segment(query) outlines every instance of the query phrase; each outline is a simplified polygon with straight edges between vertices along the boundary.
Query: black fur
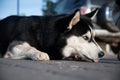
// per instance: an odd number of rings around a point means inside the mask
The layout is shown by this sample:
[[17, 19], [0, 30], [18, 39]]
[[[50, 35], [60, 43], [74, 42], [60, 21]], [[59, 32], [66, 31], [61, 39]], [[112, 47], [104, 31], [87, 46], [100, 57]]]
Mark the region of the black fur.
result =
[[20, 43], [22, 42], [20, 41], [25, 41], [29, 43], [32, 47], [33, 46], [39, 50], [45, 52], [49, 55], [51, 59], [61, 59], [62, 57], [61, 50], [67, 43], [66, 44], [66, 39], [72, 35], [80, 36], [85, 33], [89, 30], [90, 30], [88, 24], [91, 25], [89, 20], [87, 18], [83, 17], [81, 17], [80, 22], [79, 22], [75, 25], [74, 26], [72, 30], [68, 31], [67, 28], [71, 19], [72, 19], [75, 13], [68, 15], [49, 16], [31, 16], [27, 17], [23, 16], [10, 16], [0, 21], [0, 52], [4, 55], [8, 47], [11, 42], [15, 41], [15, 42], [12, 46], [16, 45]]

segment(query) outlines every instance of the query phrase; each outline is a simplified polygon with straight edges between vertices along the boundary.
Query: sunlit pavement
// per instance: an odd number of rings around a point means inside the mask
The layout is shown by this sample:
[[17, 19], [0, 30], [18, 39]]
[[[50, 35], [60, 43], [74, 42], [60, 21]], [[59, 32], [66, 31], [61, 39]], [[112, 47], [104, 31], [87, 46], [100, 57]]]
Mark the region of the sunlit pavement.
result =
[[106, 55], [105, 57], [101, 59], [99, 63], [88, 62], [74, 61], [67, 61], [63, 60], [57, 61], [41, 61], [23, 60], [16, 60], [6, 59], [0, 58], [0, 80], [120, 80], [120, 76], [119, 78], [120, 72], [120, 61], [117, 60], [116, 56], [112, 55]]

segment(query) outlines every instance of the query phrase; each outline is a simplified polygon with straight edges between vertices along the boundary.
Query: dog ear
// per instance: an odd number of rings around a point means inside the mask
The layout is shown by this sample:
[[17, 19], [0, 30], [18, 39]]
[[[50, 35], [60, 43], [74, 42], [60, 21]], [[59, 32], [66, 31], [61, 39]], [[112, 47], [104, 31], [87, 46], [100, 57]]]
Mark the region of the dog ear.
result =
[[90, 13], [86, 14], [85, 16], [89, 17], [92, 21], [96, 16], [99, 10], [99, 8], [96, 8], [95, 10]]
[[71, 30], [75, 24], [79, 22], [80, 20], [80, 10], [76, 10], [74, 13], [72, 18], [67, 28], [69, 30]]
[[[59, 32], [67, 32], [71, 30], [74, 26], [76, 23], [80, 21], [80, 11], [78, 8], [74, 13], [70, 14], [66, 14], [61, 16], [56, 20], [55, 25], [58, 26], [57, 29]], [[61, 25], [62, 25], [62, 26], [61, 27]]]

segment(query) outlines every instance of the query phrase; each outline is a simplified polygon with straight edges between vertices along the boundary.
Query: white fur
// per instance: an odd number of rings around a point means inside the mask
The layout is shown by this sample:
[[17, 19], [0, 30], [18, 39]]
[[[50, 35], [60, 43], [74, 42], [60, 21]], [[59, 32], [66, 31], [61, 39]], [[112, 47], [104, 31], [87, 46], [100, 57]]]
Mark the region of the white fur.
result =
[[89, 36], [87, 37], [92, 38], [92, 41], [90, 42], [86, 40], [85, 41], [81, 35], [80, 37], [79, 35], [79, 37], [74, 35], [72, 36], [67, 39], [67, 44], [63, 49], [63, 56], [66, 57], [70, 57], [72, 55], [74, 54], [72, 53], [76, 54], [74, 53], [81, 55], [79, 56], [84, 57], [84, 55], [90, 59], [97, 59], [98, 58], [98, 54], [101, 50], [102, 52], [102, 50], [99, 46], [95, 41], [94, 38], [94, 34], [95, 36], [94, 31], [92, 34], [89, 30], [87, 33], [82, 36], [86, 36]]
[[13, 47], [12, 46], [12, 50], [9, 50], [9, 46], [8, 49], [4, 57], [5, 58], [18, 59], [29, 58], [33, 60], [49, 60], [49, 55], [48, 57], [47, 53], [42, 52], [33, 47], [28, 44], [30, 43], [24, 42], [21, 44], [17, 45]]

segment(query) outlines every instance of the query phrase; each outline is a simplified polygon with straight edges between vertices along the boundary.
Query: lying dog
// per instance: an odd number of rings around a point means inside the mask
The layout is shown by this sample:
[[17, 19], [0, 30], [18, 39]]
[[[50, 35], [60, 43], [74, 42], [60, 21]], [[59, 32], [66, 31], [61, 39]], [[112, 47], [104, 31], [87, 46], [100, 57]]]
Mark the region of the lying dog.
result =
[[88, 17], [91, 19], [95, 16], [98, 11], [98, 9], [96, 9], [96, 10], [90, 13], [83, 16], [80, 15], [79, 10], [77, 10], [72, 14], [52, 16], [43, 16], [45, 17], [39, 16], [32, 16], [28, 17], [22, 16], [11, 16], [4, 19], [0, 21], [0, 38], [1, 36], [0, 43], [0, 51], [2, 54], [4, 58], [19, 59], [29, 58], [33, 60], [43, 60], [58, 59], [56, 60], [64, 59], [69, 57], [73, 57], [76, 59], [83, 59], [88, 60], [88, 59], [95, 62], [98, 62], [100, 58], [104, 56], [104, 52], [96, 42], [94, 39], [95, 34], [92, 28], [93, 25], [92, 25], [90, 21], [87, 17]]

